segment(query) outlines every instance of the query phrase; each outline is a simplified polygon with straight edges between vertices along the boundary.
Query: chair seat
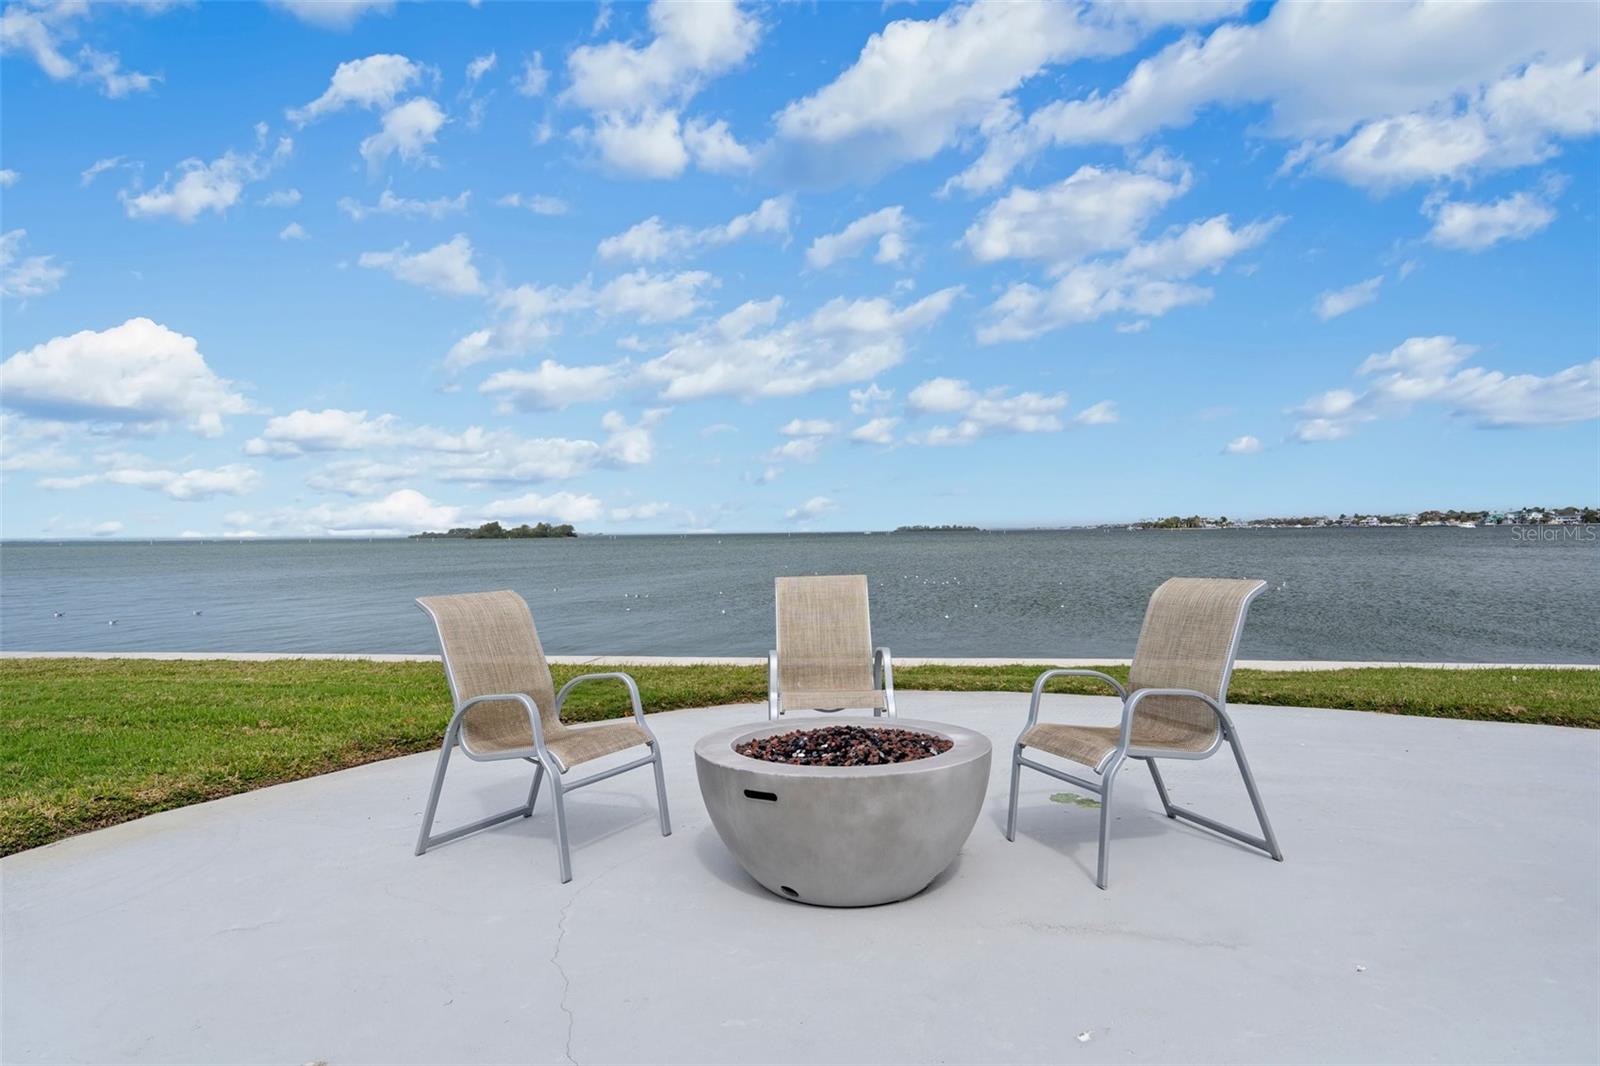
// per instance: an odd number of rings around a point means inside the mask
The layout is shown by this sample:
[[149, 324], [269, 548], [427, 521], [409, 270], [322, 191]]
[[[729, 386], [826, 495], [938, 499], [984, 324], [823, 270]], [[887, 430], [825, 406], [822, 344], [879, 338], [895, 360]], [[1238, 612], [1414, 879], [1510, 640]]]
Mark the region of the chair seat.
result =
[[786, 710], [808, 709], [817, 710], [861, 709], [887, 709], [886, 693], [881, 690], [811, 690], [779, 693], [780, 706]]
[[[1120, 726], [1086, 726], [1045, 723], [1037, 723], [1019, 739], [1022, 744], [1090, 767], [1098, 774], [1119, 744], [1121, 735]], [[1215, 742], [1216, 732], [1195, 729], [1137, 713], [1131, 743], [1132, 747], [1190, 752], [1206, 751]]]
[[[580, 764], [632, 747], [649, 743], [649, 737], [631, 720], [603, 724], [564, 728], [559, 734], [546, 736], [546, 749], [560, 765], [554, 769], [562, 772]], [[497, 758], [531, 758], [537, 755], [531, 732], [524, 730], [520, 736], [502, 734], [475, 738], [469, 742], [469, 749], [475, 756]]]

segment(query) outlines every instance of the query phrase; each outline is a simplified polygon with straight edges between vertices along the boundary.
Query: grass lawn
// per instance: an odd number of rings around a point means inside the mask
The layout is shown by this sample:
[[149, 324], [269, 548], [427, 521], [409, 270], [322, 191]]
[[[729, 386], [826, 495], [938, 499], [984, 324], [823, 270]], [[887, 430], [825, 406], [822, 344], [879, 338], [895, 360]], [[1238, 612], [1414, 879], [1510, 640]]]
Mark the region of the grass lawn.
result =
[[[154, 812], [438, 746], [449, 717], [448, 691], [438, 664], [295, 660], [262, 662], [53, 659], [0, 659], [0, 855]], [[1229, 694], [1232, 703], [1341, 708], [1414, 715], [1600, 727], [1600, 671], [1371, 669], [1319, 672], [1236, 671]], [[766, 700], [766, 668], [716, 666], [634, 667], [648, 712]], [[896, 670], [897, 689], [1027, 692], [1040, 669], [1032, 666], [966, 667], [927, 666]], [[580, 688], [567, 705], [570, 720], [599, 720], [629, 713], [621, 686], [597, 684]], [[1108, 690], [1083, 679], [1061, 679], [1050, 690], [1102, 694]], [[555, 667], [557, 684], [586, 668]], [[1125, 679], [1126, 667], [1105, 671]]]

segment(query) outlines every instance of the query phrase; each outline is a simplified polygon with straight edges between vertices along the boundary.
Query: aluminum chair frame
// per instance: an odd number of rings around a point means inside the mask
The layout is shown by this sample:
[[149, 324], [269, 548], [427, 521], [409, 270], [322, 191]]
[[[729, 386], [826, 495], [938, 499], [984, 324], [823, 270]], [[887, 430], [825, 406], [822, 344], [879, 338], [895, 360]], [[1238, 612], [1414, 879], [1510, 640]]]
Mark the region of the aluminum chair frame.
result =
[[[660, 744], [646, 721], [637, 684], [628, 674], [619, 672], [585, 674], [572, 678], [557, 692], [554, 709], [557, 718], [569, 692], [580, 683], [602, 680], [621, 680], [628, 692], [636, 725], [646, 734], [652, 754], [571, 782], [563, 782], [564, 767], [559, 759], [546, 749], [540, 713], [533, 699], [524, 693], [487, 694], [460, 701], [456, 678], [442, 639], [441, 651], [454, 711], [441, 746], [414, 854], [420, 856], [433, 847], [510, 820], [531, 817], [544, 777], [549, 776], [555, 816], [560, 881], [564, 884], [573, 880], [564, 794], [647, 765], [653, 766], [662, 836], [671, 836], [671, 829]], [[526, 804], [436, 835], [431, 832], [451, 753], [458, 743], [464, 756], [478, 763], [519, 759], [534, 764], [535, 773]], [[516, 701], [526, 709], [534, 742], [532, 756], [525, 749], [476, 754], [460, 735], [464, 718], [474, 705], [495, 701]]]
[[[872, 708], [873, 718], [884, 716], [890, 719], [896, 718], [892, 657], [889, 647], [881, 646], [874, 649], [872, 670], [875, 687], [884, 692], [886, 708]], [[785, 714], [781, 701], [778, 661], [779, 653], [775, 648], [769, 651], [768, 664], [769, 695], [768, 700], [769, 721], [775, 721]], [[834, 713], [847, 708], [806, 708], [824, 713]]]
[[[1033, 686], [1027, 723], [1014, 746], [1006, 834], [1007, 841], [1015, 841], [1021, 771], [1025, 766], [1101, 797], [1096, 885], [1103, 890], [1107, 888], [1112, 794], [1116, 775], [1127, 759], [1145, 761], [1168, 819], [1183, 820], [1262, 851], [1280, 863], [1284, 858], [1262, 801], [1236, 729], [1226, 710], [1225, 698], [1249, 605], [1266, 587], [1264, 583], [1248, 595], [1239, 608], [1221, 684], [1222, 700], [1197, 690], [1176, 688], [1144, 688], [1129, 694], [1121, 683], [1103, 672], [1078, 668], [1049, 669], [1041, 674]], [[1023, 738], [1037, 723], [1044, 687], [1053, 677], [1084, 676], [1102, 680], [1112, 687], [1123, 701], [1119, 740], [1115, 749], [1095, 769], [1102, 780], [1099, 784], [1025, 757]], [[1157, 758], [1199, 761], [1215, 755], [1226, 742], [1231, 749], [1260, 827], [1261, 836], [1254, 836], [1199, 813], [1172, 803], [1156, 763]], [[1199, 751], [1160, 747], [1142, 747], [1132, 744], [1134, 717], [1140, 701], [1151, 696], [1185, 697], [1200, 700], [1218, 719], [1218, 734], [1209, 747]]]

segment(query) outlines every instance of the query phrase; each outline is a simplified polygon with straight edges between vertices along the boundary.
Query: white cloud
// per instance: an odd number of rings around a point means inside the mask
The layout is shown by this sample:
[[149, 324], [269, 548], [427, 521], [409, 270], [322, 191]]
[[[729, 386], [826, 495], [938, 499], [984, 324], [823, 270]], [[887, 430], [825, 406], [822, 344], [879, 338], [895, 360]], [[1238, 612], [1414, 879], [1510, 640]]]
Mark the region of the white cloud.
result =
[[[113, 99], [148, 90], [162, 77], [122, 69], [119, 56], [82, 44], [72, 56], [64, 50], [78, 34], [77, 20], [89, 18], [95, 6], [85, 2], [40, 3], [35, 0], [16, 0], [6, 5], [0, 15], [0, 55], [17, 53], [29, 55], [46, 75], [56, 81], [73, 80], [96, 84], [103, 95]], [[151, 5], [146, 10], [160, 10]]]
[[543, 95], [549, 83], [549, 73], [543, 64], [542, 53], [536, 51], [530, 56], [525, 58], [521, 72], [514, 82], [514, 87], [519, 94], [526, 97], [537, 97]]
[[297, 240], [301, 241], [309, 239], [309, 234], [299, 222], [291, 222], [280, 231], [278, 235], [280, 240]]
[[131, 428], [175, 421], [206, 437], [221, 435], [224, 415], [249, 413], [253, 408], [231, 383], [217, 376], [206, 363], [195, 340], [145, 318], [135, 318], [104, 331], [85, 331], [51, 340], [15, 354], [0, 365], [0, 398], [8, 406], [36, 417], [107, 423]]
[[1315, 311], [1319, 319], [1327, 321], [1374, 302], [1378, 299], [1378, 291], [1384, 279], [1382, 274], [1342, 288], [1323, 292], [1317, 299]]
[[894, 430], [901, 420], [895, 417], [881, 416], [872, 419], [852, 430], [849, 435], [850, 439], [855, 442], [882, 445], [891, 445], [894, 441]]
[[332, 472], [324, 484], [339, 491], [346, 478], [377, 483], [381, 471], [387, 481], [422, 473], [437, 480], [475, 484], [496, 484], [565, 479], [580, 476], [600, 467], [621, 468], [649, 463], [654, 456], [653, 428], [665, 412], [652, 409], [630, 424], [619, 412], [609, 412], [600, 420], [605, 439], [526, 438], [507, 431], [470, 426], [458, 433], [427, 425], [408, 425], [390, 413], [372, 416], [365, 411], [331, 409], [320, 411], [299, 410], [270, 420], [260, 436], [245, 443], [246, 454], [291, 459], [317, 453], [360, 452], [365, 463], [382, 463], [381, 467]]
[[766, 199], [753, 211], [737, 216], [726, 223], [698, 229], [682, 226], [664, 226], [658, 216], [653, 216], [619, 234], [602, 239], [597, 246], [598, 255], [607, 260], [625, 259], [637, 262], [650, 262], [689, 255], [704, 248], [724, 245], [752, 235], [769, 234], [788, 236], [792, 222], [793, 199], [787, 195]]
[[882, 415], [888, 412], [894, 394], [893, 390], [883, 389], [874, 382], [862, 388], [849, 390], [850, 409], [852, 414], [861, 415]]
[[496, 516], [495, 520], [518, 522], [547, 522], [575, 524], [595, 521], [602, 517], [604, 509], [600, 500], [591, 495], [563, 491], [545, 495], [530, 493], [521, 496], [493, 501], [484, 508], [486, 513]]
[[465, 190], [455, 197], [439, 197], [429, 200], [398, 197], [386, 188], [374, 205], [368, 205], [350, 197], [341, 198], [338, 202], [338, 208], [356, 222], [375, 215], [393, 215], [410, 218], [424, 217], [434, 220], [467, 210], [471, 193]]
[[1073, 421], [1081, 425], [1104, 425], [1116, 423], [1120, 419], [1115, 403], [1111, 401], [1100, 401], [1084, 409], [1074, 416]]
[[554, 216], [567, 214], [570, 206], [565, 200], [557, 197], [539, 194], [523, 195], [516, 192], [499, 198], [495, 204], [504, 207], [522, 207], [541, 215]]
[[1084, 165], [1064, 180], [1039, 190], [1016, 187], [983, 211], [965, 233], [964, 242], [976, 260], [990, 262], [1010, 258], [1034, 259], [1052, 263], [1070, 263], [1095, 254], [1127, 249], [1136, 244], [1149, 222], [1170, 202], [1188, 190], [1192, 181], [1189, 169], [1160, 154], [1147, 157], [1135, 171]]
[[407, 245], [385, 252], [363, 252], [358, 260], [359, 266], [385, 270], [401, 281], [452, 295], [471, 295], [481, 293], [485, 287], [472, 261], [473, 251], [470, 241], [465, 235], [458, 234], [452, 239], [424, 252], [407, 255]]
[[878, 242], [873, 261], [885, 264], [899, 263], [904, 259], [907, 249], [905, 237], [911, 222], [900, 205], [885, 208], [854, 220], [841, 231], [816, 238], [806, 251], [807, 264], [814, 269], [823, 269], [842, 259], [855, 257], [875, 238]]
[[1012, 286], [988, 308], [988, 321], [977, 330], [980, 343], [1026, 339], [1072, 324], [1091, 321], [1110, 314], [1126, 314], [1142, 319], [1157, 317], [1179, 307], [1207, 302], [1213, 291], [1188, 280], [1201, 273], [1216, 273], [1233, 257], [1262, 243], [1283, 220], [1269, 219], [1234, 228], [1226, 214], [1171, 230], [1159, 238], [1134, 246], [1118, 259], [1088, 261], [1065, 269], [1051, 287], [1043, 290], [1027, 282]]
[[918, 385], [907, 398], [913, 412], [960, 415], [956, 423], [937, 426], [907, 437], [913, 443], [927, 445], [946, 445], [965, 444], [994, 433], [1026, 433], [1055, 432], [1064, 428], [1059, 415], [1069, 402], [1066, 393], [1047, 395], [1031, 392], [1012, 394], [1003, 386], [979, 392], [962, 379], [935, 378]]
[[90, 530], [91, 535], [97, 537], [105, 537], [114, 536], [124, 528], [123, 523], [114, 519], [96, 524]]
[[1224, 448], [1224, 453], [1231, 455], [1250, 455], [1259, 453], [1263, 448], [1258, 438], [1250, 435], [1244, 435], [1231, 440]]
[[1556, 218], [1556, 211], [1541, 197], [1531, 192], [1518, 192], [1497, 200], [1480, 203], [1445, 200], [1428, 205], [1435, 222], [1427, 237], [1431, 243], [1444, 247], [1475, 252], [1482, 251], [1502, 241], [1526, 239], [1543, 230]]
[[543, 410], [564, 408], [572, 404], [606, 400], [614, 396], [623, 384], [625, 367], [621, 365], [567, 366], [546, 358], [534, 371], [508, 370], [490, 375], [478, 388], [482, 394], [502, 397], [503, 409]]
[[627, 175], [654, 178], [676, 177], [692, 159], [710, 170], [740, 169], [749, 165], [749, 152], [737, 143], [724, 122], [683, 121], [679, 111], [710, 79], [740, 65], [754, 49], [762, 28], [758, 19], [731, 0], [683, 4], [655, 0], [648, 9], [653, 38], [641, 47], [618, 41], [575, 47], [567, 58], [570, 84], [561, 99], [592, 111], [595, 123], [589, 133], [604, 163]]
[[448, 121], [443, 111], [431, 98], [417, 97], [386, 111], [382, 117], [379, 131], [361, 141], [360, 152], [372, 172], [380, 169], [391, 155], [398, 154], [401, 160], [414, 164], [429, 161], [426, 149], [435, 142], [438, 132]]
[[291, 188], [286, 190], [277, 190], [262, 198], [259, 202], [262, 206], [271, 207], [290, 207], [298, 205], [302, 199], [302, 195], [298, 189]]
[[645, 323], [665, 323], [685, 317], [700, 309], [703, 304], [699, 290], [715, 283], [713, 276], [703, 271], [690, 271], [667, 275], [653, 275], [641, 269], [614, 278], [596, 293], [595, 305], [604, 314], [629, 316]]
[[779, 431], [783, 435], [794, 437], [831, 435], [837, 433], [839, 428], [836, 423], [823, 419], [802, 419], [796, 418], [782, 426]]
[[810, 498], [803, 503], [796, 507], [788, 509], [785, 513], [785, 518], [792, 522], [805, 522], [813, 520], [838, 509], [838, 505], [830, 498], [818, 495]]
[[424, 68], [403, 55], [393, 54], [376, 54], [361, 59], [340, 63], [333, 74], [328, 87], [319, 97], [304, 106], [286, 111], [288, 120], [302, 126], [350, 106], [372, 109], [392, 107], [399, 96], [424, 76]]
[[439, 503], [413, 489], [400, 489], [380, 499], [346, 506], [319, 505], [298, 514], [292, 512], [279, 515], [272, 524], [281, 527], [292, 522], [305, 531], [336, 535], [406, 535], [417, 532], [445, 530], [456, 524], [461, 512], [459, 507]]
[[0, 169], [0, 188], [9, 188], [15, 186], [21, 179], [21, 174], [17, 170], [6, 168], [8, 169]]
[[885, 299], [832, 300], [807, 317], [775, 326], [782, 298], [747, 302], [708, 325], [676, 338], [667, 353], [642, 365], [642, 378], [657, 385], [664, 400], [684, 400], [716, 395], [752, 397], [798, 395], [821, 388], [866, 381], [903, 360], [908, 336], [933, 324], [947, 312], [962, 289], [951, 286], [904, 307], [897, 307]]
[[259, 481], [259, 472], [244, 464], [231, 464], [214, 468], [198, 468], [181, 471], [158, 468], [148, 465], [148, 460], [135, 456], [116, 456], [108, 469], [100, 473], [66, 478], [41, 478], [38, 483], [42, 489], [74, 489], [97, 483], [127, 486], [161, 493], [175, 500], [190, 501], [210, 499], [220, 495], [242, 495], [252, 490]]
[[273, 6], [280, 8], [304, 23], [324, 29], [347, 30], [366, 14], [389, 14], [395, 7], [395, 0], [270, 0]]
[[45, 255], [23, 256], [22, 250], [26, 240], [26, 230], [16, 229], [0, 235], [0, 295], [23, 299], [45, 295], [56, 290], [67, 272], [65, 268], [55, 264], [53, 256]]
[[898, 162], [928, 159], [969, 132], [996, 122], [1012, 106], [1009, 95], [1047, 64], [1085, 55], [1104, 54], [1130, 45], [1133, 41], [1088, 24], [1074, 5], [1047, 3], [975, 3], [951, 8], [933, 20], [899, 19], [868, 39], [856, 62], [833, 82], [809, 96], [786, 106], [775, 118], [780, 139], [787, 144], [793, 167], [822, 177], [828, 170], [871, 174]]
[[469, 82], [475, 83], [482, 79], [485, 75], [494, 69], [497, 63], [497, 54], [492, 51], [485, 55], [476, 57], [468, 63], [466, 70], [466, 76]]
[[1368, 5], [1311, 2], [1275, 5], [1258, 21], [1225, 23], [1204, 37], [1187, 35], [1138, 64], [1122, 85], [1111, 92], [1049, 102], [1023, 120], [1013, 112], [990, 123], [986, 151], [954, 184], [974, 191], [994, 187], [1017, 165], [1050, 145], [1137, 143], [1161, 129], [1186, 126], [1206, 107], [1266, 104], [1265, 135], [1303, 141], [1290, 163], [1310, 162], [1348, 181], [1375, 186], [1460, 174], [1471, 168], [1516, 165], [1548, 156], [1557, 138], [1592, 133], [1600, 120], [1594, 81], [1595, 22], [1582, 5], [1421, 3]]
[[125, 165], [124, 157], [117, 156], [99, 159], [80, 172], [80, 187], [87, 187], [102, 173]]
[[1529, 426], [1567, 423], [1600, 418], [1600, 358], [1546, 376], [1502, 373], [1463, 365], [1478, 350], [1449, 336], [1412, 337], [1387, 353], [1374, 354], [1363, 362], [1357, 372], [1371, 382], [1362, 392], [1337, 388], [1314, 397], [1295, 411], [1300, 418], [1294, 436], [1303, 441], [1335, 440], [1347, 436], [1361, 423], [1405, 414], [1419, 403], [1437, 404], [1454, 416], [1481, 426]]
[[612, 508], [609, 513], [610, 520], [618, 522], [645, 521], [662, 517], [674, 511], [673, 505], [665, 502], [654, 501], [641, 504]]
[[178, 164], [176, 176], [168, 172], [156, 188], [136, 193], [125, 191], [119, 194], [129, 218], [173, 217], [186, 224], [195, 222], [201, 214], [209, 211], [221, 215], [238, 202], [246, 185], [263, 179], [289, 158], [293, 150], [293, 141], [281, 136], [269, 154], [266, 150], [266, 127], [257, 125], [257, 149], [248, 154], [230, 150], [209, 163], [196, 158], [187, 159]]

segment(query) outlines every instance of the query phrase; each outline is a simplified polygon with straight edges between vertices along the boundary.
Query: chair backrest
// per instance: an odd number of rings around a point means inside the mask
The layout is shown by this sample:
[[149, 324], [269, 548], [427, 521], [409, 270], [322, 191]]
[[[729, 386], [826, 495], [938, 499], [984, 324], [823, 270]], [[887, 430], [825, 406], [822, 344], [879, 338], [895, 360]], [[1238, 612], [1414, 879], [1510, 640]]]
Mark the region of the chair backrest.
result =
[[835, 576], [779, 577], [775, 582], [776, 638], [780, 691], [869, 691], [875, 688], [872, 673], [872, 648], [867, 578], [863, 575]]
[[[1259, 579], [1171, 578], [1156, 589], [1149, 601], [1129, 674], [1129, 693], [1144, 688], [1181, 688], [1201, 691], [1224, 704], [1239, 640], [1250, 603], [1267, 585]], [[1215, 714], [1195, 700], [1153, 697], [1141, 702], [1140, 713], [1168, 719], [1171, 724], [1211, 730], [1216, 726]]]
[[[446, 672], [455, 706], [481, 695], [521, 693], [531, 697], [539, 710], [547, 736], [563, 729], [556, 714], [553, 681], [527, 604], [517, 592], [501, 591], [418, 598], [417, 602], [433, 619], [440, 639]], [[529, 734], [526, 710], [516, 701], [496, 701], [476, 706], [462, 724], [470, 745], [480, 740], [521, 738]]]

